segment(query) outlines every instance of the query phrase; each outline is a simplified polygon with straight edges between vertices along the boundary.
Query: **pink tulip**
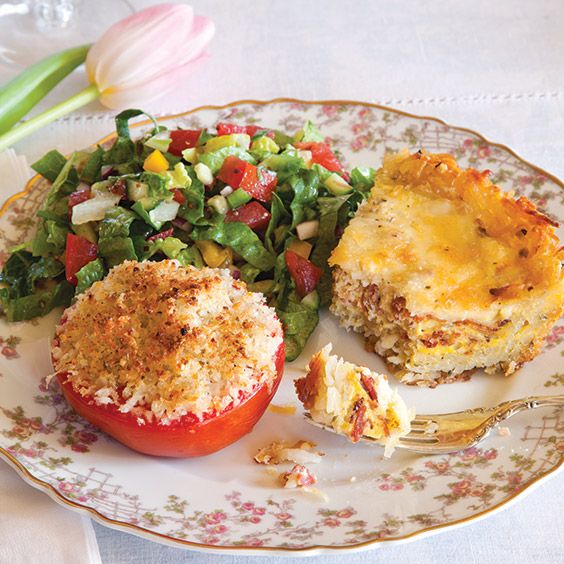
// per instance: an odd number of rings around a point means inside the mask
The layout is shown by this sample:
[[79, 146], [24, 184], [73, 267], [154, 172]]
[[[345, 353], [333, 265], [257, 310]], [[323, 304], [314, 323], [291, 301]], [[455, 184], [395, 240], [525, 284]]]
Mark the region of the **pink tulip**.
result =
[[[215, 32], [215, 25], [208, 18], [194, 15], [191, 6], [172, 4], [161, 4], [145, 9], [111, 26], [89, 50], [85, 61], [89, 86], [66, 100], [33, 117], [0, 136], [0, 152], [34, 131], [96, 99], [109, 108], [118, 109], [145, 104], [171, 91], [175, 85], [188, 76], [198, 64], [207, 58], [205, 50]], [[67, 64], [72, 51], [60, 53], [61, 64]]]
[[110, 27], [89, 50], [86, 61], [86, 71], [90, 83], [97, 86], [102, 104], [113, 109], [142, 104], [153, 100], [169, 92], [178, 82], [186, 77], [207, 56], [205, 49], [214, 35], [215, 27], [210, 19], [200, 16], [194, 16], [192, 7], [187, 5], [160, 4], [134, 14]]

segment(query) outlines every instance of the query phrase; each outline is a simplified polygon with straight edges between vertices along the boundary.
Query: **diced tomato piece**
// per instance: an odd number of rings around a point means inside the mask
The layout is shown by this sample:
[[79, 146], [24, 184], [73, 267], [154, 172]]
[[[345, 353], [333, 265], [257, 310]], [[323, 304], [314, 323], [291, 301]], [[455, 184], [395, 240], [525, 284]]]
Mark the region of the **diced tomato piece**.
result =
[[201, 130], [182, 130], [171, 131], [170, 134], [171, 142], [168, 149], [170, 153], [177, 156], [181, 156], [183, 150], [190, 148], [196, 147], [199, 138], [201, 134]]
[[277, 177], [274, 172], [263, 169], [259, 169], [254, 165], [238, 158], [234, 156], [228, 156], [225, 160], [217, 176], [217, 178], [235, 189], [240, 188], [244, 190], [254, 198], [263, 202], [269, 202], [273, 192], [277, 184]]
[[221, 168], [217, 174], [217, 178], [234, 189], [238, 188], [245, 173], [248, 163], [245, 161], [235, 156], [232, 155], [225, 158]]
[[[261, 126], [249, 125], [242, 125], [232, 124], [220, 122], [216, 126], [217, 132], [219, 136], [224, 135], [235, 134], [239, 133], [248, 134], [251, 138], [257, 134], [257, 132], [269, 129]], [[270, 137], [274, 137], [274, 132], [270, 131], [266, 135]]]
[[174, 231], [172, 227], [168, 229], [158, 233], [152, 236], [147, 238], [147, 241], [152, 242], [160, 239], [164, 239], [172, 236]]
[[91, 198], [91, 191], [90, 186], [83, 188], [74, 192], [70, 194], [68, 199], [68, 203], [69, 215], [71, 212], [73, 207]]
[[312, 158], [313, 162], [325, 167], [328, 171], [341, 173], [345, 171], [342, 165], [327, 143], [315, 142], [308, 142], [306, 143], [294, 143], [295, 147], [299, 149], [309, 150], [312, 154]]
[[181, 190], [177, 189], [173, 189], [173, 200], [178, 203], [182, 205], [186, 202], [186, 199], [184, 195]]
[[293, 251], [287, 250], [285, 253], [285, 259], [288, 270], [295, 283], [297, 292], [300, 297], [304, 297], [315, 289], [323, 273], [321, 269], [308, 260], [302, 257]]
[[253, 165], [249, 165], [246, 170], [239, 187], [244, 190], [257, 200], [264, 202], [269, 202], [276, 187], [277, 183], [277, 177], [274, 172], [263, 169], [258, 169]]
[[225, 222], [233, 222], [237, 221], [247, 224], [253, 231], [264, 231], [267, 227], [271, 219], [271, 215], [259, 202], [252, 202], [233, 210], [228, 211], [225, 217]]
[[77, 285], [76, 273], [84, 266], [97, 258], [97, 246], [86, 239], [69, 232], [66, 239], [65, 262], [65, 273], [67, 281], [74, 285]]

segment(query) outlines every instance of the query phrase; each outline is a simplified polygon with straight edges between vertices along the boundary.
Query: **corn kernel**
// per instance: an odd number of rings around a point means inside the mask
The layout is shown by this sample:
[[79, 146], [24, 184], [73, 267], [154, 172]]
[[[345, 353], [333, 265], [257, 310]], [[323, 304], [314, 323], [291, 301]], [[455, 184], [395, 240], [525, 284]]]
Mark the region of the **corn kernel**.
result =
[[148, 155], [143, 164], [144, 171], [148, 171], [158, 173], [166, 171], [169, 168], [169, 164], [165, 156], [158, 150], [154, 150], [153, 152]]

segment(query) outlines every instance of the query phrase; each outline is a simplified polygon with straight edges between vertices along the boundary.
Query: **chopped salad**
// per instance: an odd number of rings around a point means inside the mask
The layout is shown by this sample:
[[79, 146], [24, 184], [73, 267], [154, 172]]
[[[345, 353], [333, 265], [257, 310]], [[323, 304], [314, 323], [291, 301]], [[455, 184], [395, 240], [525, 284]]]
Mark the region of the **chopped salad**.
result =
[[154, 129], [135, 142], [130, 136], [129, 120], [144, 113], [139, 110], [127, 110], [116, 116], [117, 139], [108, 150], [100, 146], [90, 152], [74, 152], [68, 159], [54, 149], [34, 164], [32, 168], [52, 183], [38, 216], [39, 224], [34, 239], [13, 249], [1, 273], [0, 301], [8, 321], [19, 321], [41, 316], [58, 306], [69, 306], [74, 297], [105, 276], [110, 268], [126, 260], [151, 260], [174, 259], [185, 265], [229, 268], [234, 278], [245, 280], [251, 290], [263, 293], [284, 325], [287, 360], [296, 359], [318, 322], [318, 310], [331, 301], [331, 277], [327, 260], [347, 222], [372, 187], [375, 171], [369, 168], [355, 168], [349, 174], [318, 130], [309, 121], [294, 137], [266, 127], [218, 123], [214, 129], [169, 130], [153, 121]]

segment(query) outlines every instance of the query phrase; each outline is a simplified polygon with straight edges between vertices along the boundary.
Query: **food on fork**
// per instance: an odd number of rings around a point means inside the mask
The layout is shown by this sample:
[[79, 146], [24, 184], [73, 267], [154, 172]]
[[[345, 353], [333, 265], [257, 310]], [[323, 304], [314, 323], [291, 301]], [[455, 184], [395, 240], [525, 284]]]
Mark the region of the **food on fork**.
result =
[[385, 456], [390, 456], [400, 437], [409, 433], [413, 412], [408, 409], [398, 393], [389, 386], [386, 376], [374, 372], [364, 367], [357, 366], [331, 354], [332, 346], [329, 344], [313, 356], [308, 365], [306, 375], [294, 382], [298, 397], [308, 411], [313, 421], [330, 427], [337, 432], [347, 436], [355, 443], [364, 435], [378, 441], [385, 446]]
[[113, 268], [103, 281], [96, 282], [64, 313], [53, 340], [52, 357], [56, 376], [68, 401], [80, 415], [130, 448], [147, 454], [182, 457], [205, 455], [225, 447], [252, 430], [275, 393], [283, 373], [284, 347], [281, 325], [273, 309], [267, 306], [261, 294], [249, 292], [244, 283], [233, 279], [227, 269], [183, 267], [175, 261], [165, 260], [161, 262], [125, 262]]
[[332, 310], [343, 326], [363, 334], [369, 346], [395, 368], [402, 382], [434, 387], [438, 384], [466, 378], [476, 369], [509, 375], [539, 354], [545, 338], [563, 310], [564, 284], [561, 262], [564, 257], [555, 230], [556, 223], [544, 215], [526, 198], [515, 199], [502, 191], [488, 179], [488, 171], [462, 170], [449, 154], [428, 154], [422, 151], [411, 155], [406, 152], [387, 156], [377, 175], [370, 197], [358, 210], [330, 258], [334, 277]]

